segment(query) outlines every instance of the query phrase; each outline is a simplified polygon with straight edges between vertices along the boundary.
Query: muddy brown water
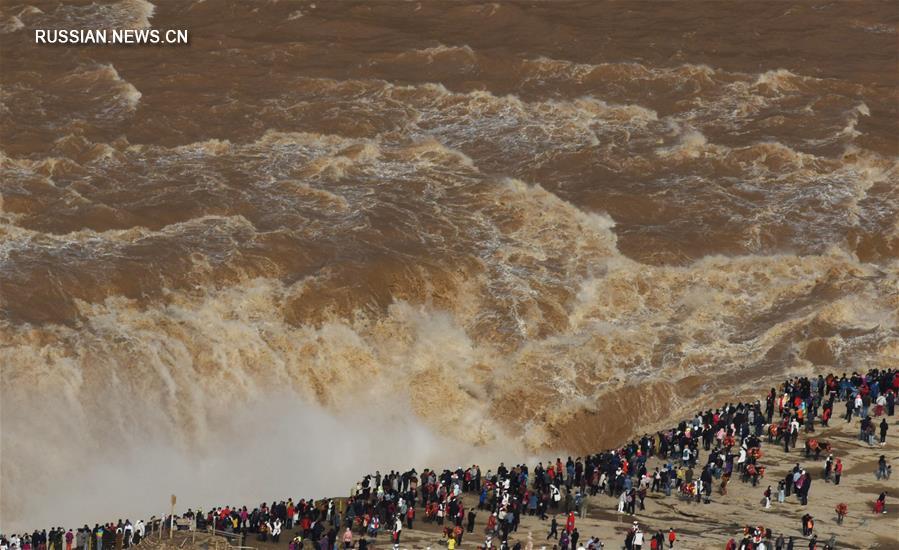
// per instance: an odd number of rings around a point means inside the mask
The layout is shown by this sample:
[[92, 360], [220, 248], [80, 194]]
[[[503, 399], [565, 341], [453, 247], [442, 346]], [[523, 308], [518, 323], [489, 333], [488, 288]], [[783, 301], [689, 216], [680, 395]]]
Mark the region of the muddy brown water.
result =
[[[553, 447], [579, 452], [614, 443], [643, 426], [775, 384], [785, 372], [894, 366], [899, 355], [899, 243], [897, 13], [893, 2], [502, 2], [332, 2], [193, 0], [164, 2], [23, 0], [0, 5], [0, 344], [4, 518], [11, 522], [69, 516], [99, 479], [103, 501], [147, 512], [121, 480], [148, 461], [170, 472], [214, 454], [210, 442], [235, 436], [235, 418], [262, 418], [245, 431], [293, 462], [303, 455], [257, 427], [291, 420], [268, 403], [274, 392], [328, 411], [392, 410], [440, 435], [518, 454]], [[32, 31], [39, 28], [121, 28], [188, 28], [187, 47], [35, 46]], [[148, 458], [148, 441], [166, 445], [177, 458]], [[205, 471], [226, 478], [236, 465], [217, 459]], [[312, 465], [330, 464], [330, 453], [306, 454]], [[253, 497], [258, 487], [240, 487], [235, 497]], [[184, 480], [188, 494], [207, 494]]]

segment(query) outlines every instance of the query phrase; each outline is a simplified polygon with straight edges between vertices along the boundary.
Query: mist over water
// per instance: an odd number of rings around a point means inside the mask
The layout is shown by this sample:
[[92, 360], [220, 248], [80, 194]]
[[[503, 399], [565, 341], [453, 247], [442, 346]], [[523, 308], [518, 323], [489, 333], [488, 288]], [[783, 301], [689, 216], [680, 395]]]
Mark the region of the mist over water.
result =
[[[895, 366], [899, 356], [899, 165], [897, 17], [892, 3], [677, 3], [545, 4], [228, 2], [62, 2], [47, 0], [0, 5], [0, 525], [5, 530], [162, 514], [173, 491], [185, 508], [344, 494], [359, 475], [377, 468], [440, 467], [595, 451], [669, 419], [738, 398], [751, 398], [789, 373]], [[189, 48], [36, 47], [32, 28], [190, 28]]]
[[[347, 492], [358, 480], [360, 463], [385, 472], [402, 466], [406, 470], [436, 461], [459, 460], [455, 468], [476, 459], [502, 460], [497, 453], [460, 444], [438, 435], [421, 424], [400, 405], [387, 413], [381, 407], [363, 404], [334, 416], [318, 406], [297, 403], [295, 396], [274, 395], [255, 403], [230, 408], [236, 419], [225, 429], [206, 431], [201, 444], [186, 448], [176, 444], [164, 433], [140, 424], [133, 439], [100, 446], [99, 457], [82, 465], [54, 464], [54, 477], [31, 480], [21, 512], [29, 524], [53, 524], [68, 520], [91, 525], [121, 516], [134, 518], [162, 517], [169, 513], [170, 494], [178, 496], [178, 510], [209, 509], [211, 503], [239, 506], [284, 494], [286, 486], [301, 499]], [[520, 460], [528, 455], [510, 446], [507, 454], [516, 453]], [[59, 448], [71, 453], [71, 448], [62, 437]]]

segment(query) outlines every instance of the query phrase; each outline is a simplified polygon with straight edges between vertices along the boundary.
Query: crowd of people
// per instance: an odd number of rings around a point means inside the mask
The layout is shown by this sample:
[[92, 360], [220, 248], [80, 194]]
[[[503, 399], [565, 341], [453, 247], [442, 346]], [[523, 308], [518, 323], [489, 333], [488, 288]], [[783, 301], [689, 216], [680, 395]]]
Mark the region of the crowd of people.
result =
[[[523, 515], [549, 521], [547, 539], [558, 550], [599, 550], [605, 546], [596, 536], [581, 536], [576, 523], [585, 516], [588, 497], [604, 494], [617, 500], [617, 512], [633, 516], [644, 509], [647, 494], [669, 497], [674, 494], [685, 502], [710, 503], [713, 498], [726, 498], [732, 476], [755, 488], [765, 476], [763, 443], [781, 446], [786, 453], [797, 446], [800, 433], [806, 433], [804, 456], [806, 460], [824, 460], [823, 480], [839, 485], [843, 466], [830, 444], [815, 439], [816, 423], [828, 426], [837, 403], [846, 403], [845, 420], [861, 419], [859, 438], [873, 446], [878, 444], [873, 426], [880, 416], [879, 444], [884, 445], [889, 425], [886, 418], [894, 415], [899, 376], [895, 370], [873, 370], [865, 374], [792, 378], [770, 391], [763, 402], [728, 404], [718, 409], [701, 412], [670, 429], [642, 436], [620, 447], [585, 456], [535, 464], [498, 465], [484, 472], [478, 465], [452, 470], [414, 469], [366, 475], [356, 483], [347, 499], [289, 499], [253, 507], [223, 506], [205, 512], [189, 510], [182, 517], [191, 528], [216, 530], [280, 544], [282, 532], [291, 532], [286, 542], [290, 550], [366, 549], [386, 536], [393, 548], [400, 548], [403, 529], [412, 529], [418, 519], [441, 532], [447, 550], [455, 550], [464, 540], [474, 536], [480, 548], [533, 549], [533, 534], [516, 538]], [[63, 550], [120, 550], [139, 543], [145, 535], [144, 523], [121, 522], [66, 531], [61, 528], [2, 538], [3, 550]], [[809, 501], [813, 475], [798, 463], [777, 484], [777, 495], [769, 484], [760, 500], [766, 509], [793, 496], [803, 507]], [[794, 550], [798, 535], [779, 534], [755, 524], [727, 542], [727, 550]], [[675, 548], [679, 539], [673, 526], [666, 531], [646, 529], [635, 520], [622, 542], [627, 550]], [[810, 549], [832, 549], [834, 540], [819, 544], [812, 516], [802, 517], [801, 540]], [[876, 473], [878, 479], [887, 479], [892, 468], [882, 455]], [[476, 517], [486, 517], [482, 543], [475, 531]], [[873, 506], [885, 514], [887, 493], [883, 492]]]
[[0, 535], [0, 549], [5, 550], [64, 550], [73, 550], [73, 548], [81, 550], [119, 550], [129, 548], [140, 543], [146, 532], [146, 527], [144, 521], [140, 520], [133, 524], [128, 520], [101, 525], [97, 524], [92, 528], [87, 525], [73, 530], [60, 527], [26, 533], [21, 535], [13, 534], [8, 538]]

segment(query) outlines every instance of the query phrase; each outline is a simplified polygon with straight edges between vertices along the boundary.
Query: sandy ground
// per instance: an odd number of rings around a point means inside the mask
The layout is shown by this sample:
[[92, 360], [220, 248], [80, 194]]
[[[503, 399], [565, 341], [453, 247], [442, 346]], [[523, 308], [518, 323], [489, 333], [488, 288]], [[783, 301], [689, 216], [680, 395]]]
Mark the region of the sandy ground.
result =
[[[838, 419], [828, 428], [819, 426], [813, 437], [832, 443], [834, 455], [843, 459], [844, 471], [840, 486], [823, 481], [823, 460], [804, 459], [803, 445], [806, 435], [800, 435], [798, 447], [786, 455], [781, 448], [764, 442], [762, 464], [768, 468], [758, 487], [740, 482], [736, 475], [729, 485], [727, 496], [718, 495], [717, 484], [710, 504], [699, 504], [657, 494], [647, 496], [645, 509], [633, 517], [617, 513], [617, 499], [601, 496], [588, 498], [586, 518], [578, 518], [576, 525], [584, 542], [591, 536], [598, 536], [607, 549], [622, 548], [626, 531], [635, 519], [646, 533], [675, 528], [679, 539], [674, 548], [685, 549], [723, 549], [730, 536], [739, 540], [744, 525], [762, 525], [786, 536], [796, 536], [796, 550], [807, 548], [807, 542], [801, 540], [800, 518], [808, 511], [815, 519], [815, 531], [821, 543], [835, 535], [838, 548], [871, 549], [899, 549], [899, 473], [888, 480], [877, 480], [875, 476], [876, 464], [881, 453], [893, 464], [899, 466], [899, 446], [894, 416], [886, 447], [871, 447], [856, 438], [858, 420], [848, 424]], [[774, 498], [770, 509], [764, 510], [760, 502], [765, 488], [770, 484], [776, 498], [777, 482], [798, 462], [814, 476], [808, 506], [801, 506], [795, 496], [788, 497], [782, 505]], [[444, 546], [439, 526], [416, 520], [415, 529], [404, 529], [400, 546], [404, 549], [438, 549]], [[522, 520], [519, 530], [510, 537], [510, 547], [520, 540], [525, 548], [528, 532], [533, 533], [534, 547], [551, 549], [555, 541], [546, 541], [549, 522], [526, 516]], [[479, 510], [474, 533], [465, 535], [461, 548], [474, 549], [484, 543], [484, 528], [488, 513]], [[286, 547], [292, 535], [286, 530], [280, 544], [262, 543], [249, 536], [246, 545], [266, 550]], [[882, 490], [888, 491], [887, 514], [874, 515], [872, 503]], [[837, 525], [834, 509], [838, 502], [847, 502], [849, 512], [842, 525]], [[391, 548], [390, 535], [382, 532], [372, 547], [378, 549]], [[466, 499], [466, 509], [477, 501], [470, 494]], [[650, 471], [657, 463], [654, 459], [649, 462]], [[560, 528], [565, 522], [560, 515]]]

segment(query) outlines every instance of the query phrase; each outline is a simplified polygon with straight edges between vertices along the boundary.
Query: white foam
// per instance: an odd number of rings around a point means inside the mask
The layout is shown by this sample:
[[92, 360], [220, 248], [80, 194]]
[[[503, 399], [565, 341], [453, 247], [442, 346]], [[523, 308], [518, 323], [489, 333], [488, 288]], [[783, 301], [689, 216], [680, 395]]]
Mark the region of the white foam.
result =
[[780, 92], [787, 91], [795, 91], [803, 78], [788, 70], [784, 69], [776, 69], [767, 71], [758, 75], [754, 83], [754, 87], [765, 87], [771, 90]]
[[717, 146], [710, 146], [704, 134], [698, 130], [690, 128], [686, 128], [681, 130], [676, 144], [669, 147], [659, 148], [655, 149], [656, 155], [663, 157], [698, 158], [710, 150], [716, 152]]
[[[138, 107], [142, 94], [130, 83], [121, 77], [116, 68], [109, 63], [90, 66], [83, 66], [64, 78], [68, 81], [89, 87], [104, 82], [108, 83], [115, 99], [119, 101], [121, 106], [130, 111], [134, 110]], [[100, 91], [105, 91], [101, 87]]]
[[473, 61], [476, 57], [475, 53], [472, 48], [467, 45], [457, 46], [449, 46], [442, 44], [436, 46], [420, 49], [413, 50], [412, 52], [405, 52], [400, 56], [405, 56], [413, 54], [425, 56], [429, 63], [434, 63], [442, 56], [457, 55], [461, 55]]
[[156, 6], [147, 0], [123, 0], [121, 3], [122, 7], [129, 12], [131, 20], [131, 26], [134, 28], [150, 28], [152, 25], [150, 21], [155, 13]]
[[0, 24], [0, 34], [5, 34], [12, 33], [24, 28], [25, 26], [21, 19], [16, 16], [10, 16], [2, 21]]

